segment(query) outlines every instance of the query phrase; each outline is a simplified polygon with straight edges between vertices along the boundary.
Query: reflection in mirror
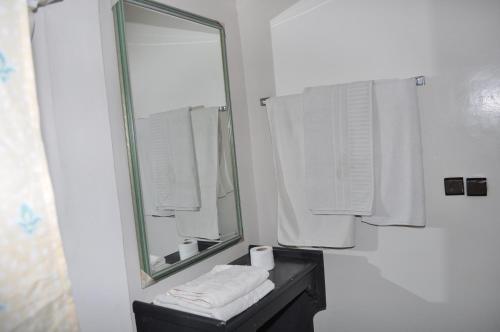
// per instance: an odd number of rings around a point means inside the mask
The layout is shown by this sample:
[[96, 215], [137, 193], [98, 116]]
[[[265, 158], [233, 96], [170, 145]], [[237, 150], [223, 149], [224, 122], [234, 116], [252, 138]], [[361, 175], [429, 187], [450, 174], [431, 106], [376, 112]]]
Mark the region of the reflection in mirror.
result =
[[115, 13], [119, 33], [122, 75], [124, 90], [131, 172], [135, 202], [136, 221], [143, 271], [147, 278], [159, 279], [199, 259], [238, 241], [241, 237], [241, 229], [237, 177], [235, 168], [231, 113], [227, 77], [223, 29], [219, 23], [161, 5], [151, 5], [151, 1], [123, 1], [116, 4]]

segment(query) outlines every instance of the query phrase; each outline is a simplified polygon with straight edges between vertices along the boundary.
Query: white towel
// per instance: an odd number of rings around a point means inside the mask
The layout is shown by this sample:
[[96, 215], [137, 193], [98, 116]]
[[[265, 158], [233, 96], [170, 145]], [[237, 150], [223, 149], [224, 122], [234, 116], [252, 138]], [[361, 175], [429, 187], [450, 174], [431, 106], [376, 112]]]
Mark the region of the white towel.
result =
[[256, 288], [248, 293], [223, 306], [219, 307], [209, 308], [201, 307], [174, 297], [168, 293], [166, 294], [158, 295], [153, 302], [154, 304], [166, 307], [171, 309], [178, 310], [198, 315], [216, 319], [226, 321], [244, 311], [257, 302], [274, 289], [275, 285], [271, 280], [266, 280]]
[[174, 210], [161, 208], [156, 205], [153, 192], [154, 190], [152, 176], [152, 168], [149, 150], [151, 145], [150, 140], [149, 120], [146, 119], [139, 118], [135, 120], [135, 134], [137, 149], [139, 160], [139, 170], [141, 181], [143, 208], [144, 214], [147, 215], [157, 217], [171, 217], [175, 215]]
[[191, 116], [189, 108], [183, 108], [149, 115], [150, 142], [150, 156], [152, 168], [153, 191], [156, 207], [160, 209], [182, 210], [193, 211], [200, 209], [200, 192], [195, 154]]
[[305, 183], [304, 129], [303, 122], [302, 95], [269, 98], [267, 104], [267, 111], [271, 132], [278, 195], [277, 204], [278, 242], [283, 245], [298, 246], [312, 246], [341, 248], [354, 246], [354, 216], [344, 215], [314, 215], [306, 204]]
[[209, 239], [216, 239], [220, 238], [218, 222], [217, 197], [218, 152], [218, 107], [214, 107], [206, 108], [200, 107], [191, 109], [191, 116], [194, 139], [195, 151], [199, 180], [199, 184], [201, 199], [201, 208], [197, 211], [176, 211], [176, 222], [178, 234], [182, 237], [193, 237]]
[[417, 95], [417, 89], [414, 78], [403, 80], [384, 80], [375, 82], [374, 89], [375, 106], [374, 110], [375, 188], [375, 197], [373, 215], [361, 218], [364, 222], [376, 225], [390, 225], [425, 226], [425, 214], [422, 151], [420, 128], [420, 120]]
[[220, 307], [225, 305], [248, 293], [256, 288], [268, 278], [269, 274], [265, 269], [251, 266], [237, 265], [217, 265], [209, 272], [191, 281], [179, 286], [175, 287], [168, 291], [171, 296], [200, 307], [209, 308]]
[[219, 157], [218, 162], [218, 168], [217, 197], [222, 198], [234, 191], [233, 183], [232, 162], [231, 155], [232, 151], [230, 142], [231, 134], [230, 118], [228, 116], [228, 111], [219, 111], [218, 124], [218, 153]]
[[308, 88], [304, 92], [304, 138], [307, 205], [314, 214], [370, 215], [372, 211], [374, 182], [373, 175], [373, 144], [372, 121], [372, 81], [366, 81], [327, 86]]

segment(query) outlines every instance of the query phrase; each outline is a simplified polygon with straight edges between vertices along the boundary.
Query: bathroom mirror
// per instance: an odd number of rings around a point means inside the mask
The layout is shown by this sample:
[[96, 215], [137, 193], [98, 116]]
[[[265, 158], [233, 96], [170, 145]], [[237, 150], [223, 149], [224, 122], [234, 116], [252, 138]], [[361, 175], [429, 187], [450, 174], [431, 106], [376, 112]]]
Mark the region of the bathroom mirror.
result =
[[242, 230], [229, 89], [224, 28], [219, 22], [154, 2], [142, 0], [121, 0], [114, 6], [114, 10], [121, 76], [126, 138], [138, 244], [144, 286], [184, 268], [241, 240]]

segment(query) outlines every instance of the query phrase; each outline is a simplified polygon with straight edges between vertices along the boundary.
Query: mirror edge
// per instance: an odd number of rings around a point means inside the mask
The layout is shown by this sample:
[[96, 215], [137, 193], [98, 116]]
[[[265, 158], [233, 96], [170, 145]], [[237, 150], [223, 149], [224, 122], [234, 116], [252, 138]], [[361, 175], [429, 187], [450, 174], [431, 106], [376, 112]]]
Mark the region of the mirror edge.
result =
[[[131, 183], [135, 226], [138, 251], [139, 251], [140, 268], [156, 282], [189, 267], [196, 263], [220, 252], [244, 240], [243, 226], [239, 188], [239, 181], [237, 164], [232, 111], [226, 43], [226, 36], [224, 27], [220, 22], [188, 12], [157, 2], [146, 0], [119, 0], [113, 7], [113, 11], [119, 70], [121, 94], [128, 158], [129, 175]], [[133, 104], [129, 74], [125, 34], [125, 23], [124, 6], [127, 3], [167, 14], [183, 19], [215, 28], [219, 31], [221, 46], [223, 72], [227, 111], [229, 111], [231, 156], [233, 170], [234, 190], [237, 225], [238, 234], [185, 260], [181, 261], [158, 272], [152, 272], [148, 258], [149, 254], [143, 209], [142, 190], [139, 172], [139, 165], [136, 147], [135, 128], [133, 118]], [[143, 283], [143, 288], [150, 286]]]
[[144, 219], [141, 182], [139, 172], [133, 116], [133, 104], [131, 86], [129, 75], [125, 33], [124, 0], [119, 0], [113, 7], [113, 12], [115, 27], [115, 38], [117, 46], [117, 55], [119, 67], [120, 82], [123, 116], [128, 158], [129, 177], [131, 184], [131, 191], [133, 203], [134, 218], [136, 233], [137, 245], [139, 252], [140, 267], [142, 271], [151, 276], [151, 272], [150, 265], [148, 261], [149, 252]]

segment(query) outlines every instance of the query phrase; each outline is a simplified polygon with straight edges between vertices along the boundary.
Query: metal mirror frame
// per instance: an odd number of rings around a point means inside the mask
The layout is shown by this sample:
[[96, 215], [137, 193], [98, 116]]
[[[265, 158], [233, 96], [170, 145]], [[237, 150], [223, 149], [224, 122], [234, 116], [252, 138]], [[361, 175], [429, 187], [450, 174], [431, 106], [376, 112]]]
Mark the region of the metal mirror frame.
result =
[[[158, 2], [146, 0], [119, 0], [113, 7], [113, 13], [114, 17], [121, 87], [122, 107], [124, 112], [125, 132], [127, 144], [129, 167], [134, 213], [135, 224], [140, 260], [141, 269], [156, 281], [171, 275], [227, 248], [234, 245], [243, 240], [243, 231], [241, 213], [238, 178], [233, 129], [233, 123], [230, 93], [225, 34], [224, 26], [217, 21], [178, 9]], [[125, 20], [124, 7], [125, 3], [137, 6], [218, 29], [220, 38], [223, 72], [227, 111], [229, 115], [230, 132], [231, 158], [233, 170], [234, 191], [238, 234], [201, 252], [193, 257], [180, 261], [157, 272], [153, 272], [149, 263], [149, 253], [144, 216], [142, 192], [136, 141], [133, 111], [132, 92], [129, 76], [125, 30]]]

